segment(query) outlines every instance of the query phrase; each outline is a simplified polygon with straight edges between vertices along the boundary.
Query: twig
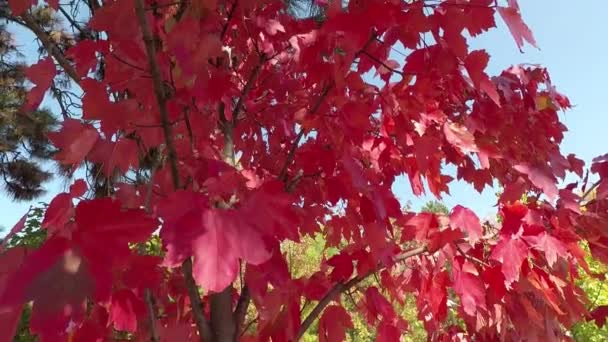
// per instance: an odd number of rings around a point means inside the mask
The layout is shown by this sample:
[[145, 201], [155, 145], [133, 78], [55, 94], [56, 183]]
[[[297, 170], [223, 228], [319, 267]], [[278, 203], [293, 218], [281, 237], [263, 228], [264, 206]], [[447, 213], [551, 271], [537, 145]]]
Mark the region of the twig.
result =
[[80, 82], [80, 77], [74, 68], [70, 63], [56, 44], [52, 42], [50, 38], [46, 32], [40, 27], [33, 16], [28, 13], [26, 13], [21, 16], [26, 27], [28, 27], [36, 36], [40, 40], [44, 47], [51, 56], [55, 58], [58, 63], [64, 70], [68, 76], [74, 80], [78, 85]]
[[[287, 171], [289, 167], [293, 161], [298, 146], [305, 133], [305, 131], [302, 127], [300, 131], [294, 140], [289, 151], [285, 162], [279, 174], [279, 179], [283, 181], [287, 181]], [[320, 107], [320, 106], [332, 87], [333, 87], [333, 82], [324, 87], [322, 92], [318, 99], [309, 112], [311, 115], [316, 113]]]
[[361, 53], [377, 63], [388, 70], [393, 73], [400, 74], [398, 75], [404, 76], [406, 73], [403, 72], [395, 69], [389, 66], [385, 63], [376, 57], [372, 55], [366, 51], [362, 51]]
[[[305, 333], [310, 327], [329, 303], [335, 299], [339, 295], [343, 292], [348, 290], [359, 283], [383, 267], [379, 267], [376, 269], [371, 271], [364, 275], [355, 277], [347, 282], [340, 282], [334, 285], [318, 303], [303, 321], [296, 337], [296, 341], [300, 340]], [[427, 251], [425, 246], [420, 246], [403, 253], [396, 260], [401, 261], [421, 254]]]
[[220, 41], [223, 41], [223, 39], [226, 33], [229, 26], [231, 20], [234, 14], [236, 8], [238, 4], [238, 0], [235, 0], [232, 5], [230, 10], [227, 16], [227, 20], [222, 29], [220, 36]]
[[232, 115], [232, 125], [236, 125], [238, 116], [240, 112], [246, 97], [252, 89], [259, 75], [263, 65], [267, 61], [266, 57], [263, 53], [260, 57], [259, 62], [251, 73], [249, 78], [242, 91], [233, 110]]
[[478, 263], [484, 266], [489, 267], [490, 267], [490, 265], [482, 260], [470, 255], [467, 255], [460, 247], [456, 242], [454, 245], [459, 253], [465, 258]]

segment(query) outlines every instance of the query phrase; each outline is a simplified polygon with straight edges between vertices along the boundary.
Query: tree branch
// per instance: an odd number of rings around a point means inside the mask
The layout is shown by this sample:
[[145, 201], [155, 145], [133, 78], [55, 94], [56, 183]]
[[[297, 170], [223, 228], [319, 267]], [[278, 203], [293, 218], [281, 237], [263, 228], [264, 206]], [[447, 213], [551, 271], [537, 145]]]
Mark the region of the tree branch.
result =
[[156, 317], [153, 299], [151, 291], [148, 289], [146, 289], [144, 294], [145, 298], [145, 300], [148, 311], [150, 330], [150, 337], [152, 341], [153, 342], [158, 342], [161, 340], [160, 339], [156, 330], [156, 323], [155, 325]]
[[[304, 320], [298, 332], [296, 339], [296, 341], [300, 340], [305, 333], [320, 315], [327, 305], [343, 292], [348, 290], [374, 273], [384, 267], [379, 267], [376, 269], [371, 271], [364, 275], [355, 277], [347, 282], [340, 282], [334, 285], [318, 303]], [[421, 246], [412, 249], [401, 254], [397, 259], [397, 261], [402, 261], [426, 252], [426, 246]]]
[[[285, 162], [279, 174], [279, 180], [283, 181], [287, 181], [287, 170], [293, 161], [298, 146], [305, 133], [304, 129], [302, 128], [294, 140], [289, 151]], [[333, 82], [324, 87], [321, 94], [309, 112], [311, 115], [316, 113], [320, 107], [323, 101], [328, 94], [330, 90], [333, 86]]]
[[224, 42], [223, 41], [223, 39], [226, 33], [229, 26], [231, 20], [234, 14], [236, 8], [238, 4], [238, 0], [235, 0], [228, 13], [226, 22], [223, 27], [220, 36], [220, 41]]
[[21, 16], [26, 27], [30, 29], [36, 36], [41, 42], [46, 50], [57, 62], [64, 70], [68, 76], [78, 84], [80, 83], [80, 77], [73, 66], [67, 59], [57, 45], [53, 42], [51, 40], [47, 33], [39, 26], [34, 17], [30, 14], [26, 12]]
[[262, 54], [259, 62], [251, 73], [246, 84], [245, 85], [241, 93], [233, 110], [232, 115], [232, 126], [236, 125], [237, 119], [242, 107], [246, 97], [252, 89], [259, 75], [263, 65], [266, 61], [266, 55]]
[[[156, 98], [159, 109], [164, 136], [168, 152], [168, 160], [170, 165], [173, 185], [175, 189], [180, 189], [180, 184], [179, 172], [177, 165], [177, 157], [173, 141], [172, 129], [169, 121], [165, 94], [159, 66], [156, 57], [156, 51], [153, 38], [145, 13], [144, 4], [144, 0], [135, 0], [136, 14], [142, 33], [145, 45], [148, 62], [153, 81]], [[182, 265], [182, 270], [184, 275], [193, 313], [194, 318], [200, 338], [206, 342], [212, 341], [213, 335], [210, 327], [204, 315], [202, 308], [202, 304], [197, 287], [192, 275], [192, 258], [187, 258]]]
[[196, 326], [202, 341], [204, 342], [213, 341], [213, 333], [203, 311], [203, 307], [197, 287], [192, 275], [192, 258], [187, 258], [182, 265], [182, 269], [186, 284], [187, 289]]
[[239, 334], [243, 331], [241, 327], [243, 327], [247, 312], [248, 307], [250, 303], [251, 297], [248, 287], [245, 285], [242, 290], [234, 313], [236, 324], [239, 330], [237, 333]]

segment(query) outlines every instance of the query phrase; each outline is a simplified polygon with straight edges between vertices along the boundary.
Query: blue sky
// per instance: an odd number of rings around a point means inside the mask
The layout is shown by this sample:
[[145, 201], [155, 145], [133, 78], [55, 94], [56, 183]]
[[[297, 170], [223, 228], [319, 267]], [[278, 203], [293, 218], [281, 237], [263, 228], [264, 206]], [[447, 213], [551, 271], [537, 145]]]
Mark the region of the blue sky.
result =
[[[569, 129], [562, 146], [563, 153], [574, 153], [588, 163], [593, 157], [608, 152], [608, 117], [605, 113], [606, 107], [604, 100], [608, 100], [608, 88], [605, 83], [608, 82], [608, 44], [604, 43], [606, 34], [606, 20], [605, 15], [608, 11], [608, 0], [590, 0], [578, 5], [566, 0], [519, 0], [525, 21], [532, 29], [540, 49], [526, 46], [522, 55], [500, 17], [496, 17], [498, 28], [472, 40], [469, 49], [486, 49], [491, 56], [488, 74], [494, 75], [513, 64], [526, 63], [541, 64], [549, 69], [554, 85], [570, 99], [575, 108], [561, 115], [561, 119]], [[477, 212], [481, 218], [491, 215], [496, 211], [491, 207], [495, 204], [494, 189], [488, 189], [479, 195], [469, 184], [453, 183], [450, 190], [453, 195], [442, 199], [450, 207], [459, 204], [466, 206]], [[32, 203], [12, 203], [10, 199], [3, 195], [0, 199], [0, 225], [8, 229], [24, 214]], [[401, 202], [410, 200], [416, 210], [431, 197], [415, 198], [406, 179], [399, 179], [394, 186], [394, 191]], [[64, 190], [65, 184], [56, 181], [48, 185], [48, 193], [37, 201], [49, 202], [57, 193]], [[33, 41], [33, 37], [20, 34], [16, 38], [17, 42], [28, 45]], [[36, 56], [31, 54], [30, 61], [35, 60]], [[50, 101], [45, 101], [49, 106], [54, 107]]]

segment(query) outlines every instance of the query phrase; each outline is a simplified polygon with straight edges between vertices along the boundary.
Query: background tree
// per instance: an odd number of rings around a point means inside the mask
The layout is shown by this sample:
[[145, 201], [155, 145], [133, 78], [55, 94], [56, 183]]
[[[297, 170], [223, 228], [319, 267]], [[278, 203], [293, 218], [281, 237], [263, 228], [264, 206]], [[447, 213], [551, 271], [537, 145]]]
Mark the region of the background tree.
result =
[[51, 159], [52, 148], [45, 134], [55, 127], [56, 121], [52, 114], [47, 110], [38, 110], [21, 112], [26, 102], [27, 92], [26, 81], [24, 73], [24, 65], [19, 62], [19, 53], [10, 34], [6, 29], [5, 25], [0, 24], [0, 174], [2, 175], [4, 188], [15, 200], [30, 200], [43, 193], [43, 183], [51, 179], [51, 174], [43, 169], [40, 162]]
[[420, 211], [422, 212], [426, 212], [446, 215], [449, 214], [449, 210], [447, 206], [441, 202], [434, 200], [430, 201], [429, 201], [423, 206], [422, 207]]

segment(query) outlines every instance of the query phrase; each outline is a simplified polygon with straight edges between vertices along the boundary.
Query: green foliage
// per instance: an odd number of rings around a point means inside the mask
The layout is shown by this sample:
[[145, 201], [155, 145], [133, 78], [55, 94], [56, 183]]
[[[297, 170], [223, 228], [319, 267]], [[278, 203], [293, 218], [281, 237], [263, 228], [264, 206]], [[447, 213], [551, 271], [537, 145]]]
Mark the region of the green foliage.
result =
[[46, 238], [46, 230], [40, 228], [47, 206], [45, 203], [40, 203], [39, 206], [30, 209], [24, 228], [21, 232], [13, 236], [7, 243], [7, 247], [15, 247], [17, 246], [29, 248], [38, 248], [43, 243]]
[[[586, 293], [590, 301], [589, 306], [590, 311], [601, 305], [608, 305], [608, 285], [604, 279], [597, 279], [605, 277], [608, 272], [608, 266], [605, 265], [593, 259], [586, 243], [582, 246], [586, 253], [586, 260], [592, 273], [597, 274], [598, 278], [587, 275], [582, 268], [579, 272], [581, 276], [577, 283]], [[598, 327], [593, 320], [588, 322], [583, 321], [572, 327], [571, 332], [573, 337], [576, 341], [595, 342], [608, 341], [608, 326]]]
[[428, 202], [421, 208], [421, 212], [426, 212], [430, 213], [443, 214], [448, 215], [449, 211], [448, 207], [444, 204], [438, 201], [433, 200]]

